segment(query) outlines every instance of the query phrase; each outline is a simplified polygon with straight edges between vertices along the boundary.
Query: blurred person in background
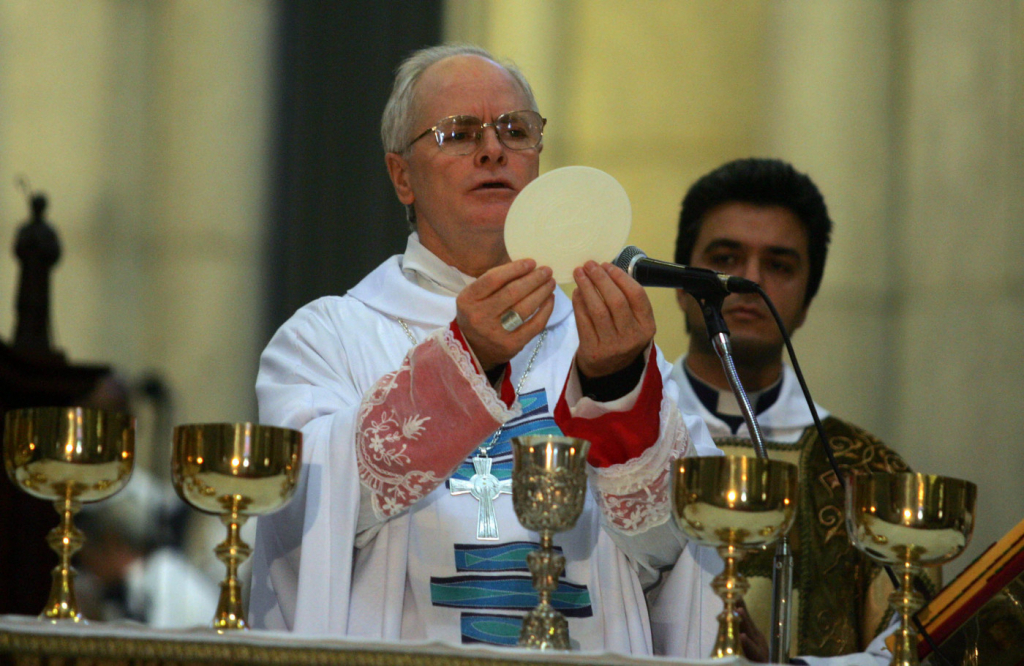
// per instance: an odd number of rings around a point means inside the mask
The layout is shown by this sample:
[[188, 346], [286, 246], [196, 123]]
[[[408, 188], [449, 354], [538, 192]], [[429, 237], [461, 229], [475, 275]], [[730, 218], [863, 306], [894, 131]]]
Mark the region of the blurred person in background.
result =
[[125, 619], [137, 621], [158, 628], [186, 627], [211, 624], [219, 596], [218, 585], [189, 562], [174, 543], [170, 518], [181, 505], [170, 486], [158, 483], [143, 469], [136, 468], [125, 488], [108, 501], [84, 506], [77, 521], [86, 538], [79, 555], [82, 578], [80, 586], [84, 614], [91, 619], [109, 621]]

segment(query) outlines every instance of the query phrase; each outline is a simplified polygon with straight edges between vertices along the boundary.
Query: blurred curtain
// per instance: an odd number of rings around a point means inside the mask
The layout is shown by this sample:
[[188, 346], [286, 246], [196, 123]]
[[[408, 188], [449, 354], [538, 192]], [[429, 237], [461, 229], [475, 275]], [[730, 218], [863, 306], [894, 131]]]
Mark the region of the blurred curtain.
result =
[[281, 3], [279, 21], [278, 105], [272, 190], [273, 204], [267, 240], [267, 293], [266, 322], [268, 338], [298, 307], [322, 295], [342, 294], [385, 258], [403, 250], [408, 231], [403, 211], [388, 180], [379, 135], [380, 117], [389, 94], [395, 68], [411, 50], [441, 42], [443, 1], [378, 0], [371, 2], [304, 1]]

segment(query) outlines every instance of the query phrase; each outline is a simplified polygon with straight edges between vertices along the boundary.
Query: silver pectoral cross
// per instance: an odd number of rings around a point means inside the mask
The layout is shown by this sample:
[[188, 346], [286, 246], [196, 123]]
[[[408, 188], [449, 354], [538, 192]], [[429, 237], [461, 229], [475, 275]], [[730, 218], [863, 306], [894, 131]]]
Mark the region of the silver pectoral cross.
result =
[[479, 502], [478, 513], [477, 540], [499, 540], [499, 534], [493, 502], [501, 493], [511, 494], [512, 479], [500, 480], [490, 472], [492, 463], [492, 459], [488, 457], [477, 456], [472, 459], [475, 473], [469, 481], [451, 478], [449, 482], [451, 495], [458, 495], [468, 493]]

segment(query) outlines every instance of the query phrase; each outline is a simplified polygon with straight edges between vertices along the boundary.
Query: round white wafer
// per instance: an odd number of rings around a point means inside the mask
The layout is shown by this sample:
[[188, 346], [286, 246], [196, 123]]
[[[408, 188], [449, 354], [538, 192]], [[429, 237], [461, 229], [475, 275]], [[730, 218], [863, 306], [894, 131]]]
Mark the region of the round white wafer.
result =
[[533, 180], [517, 196], [509, 209], [504, 229], [506, 248], [511, 259], [532, 258], [541, 266], [549, 266], [557, 283], [564, 284], [573, 282], [572, 271], [589, 260], [610, 262], [626, 243], [631, 225], [631, 206], [627, 193], [615, 178], [601, 170], [584, 166], [570, 166], [553, 170]]

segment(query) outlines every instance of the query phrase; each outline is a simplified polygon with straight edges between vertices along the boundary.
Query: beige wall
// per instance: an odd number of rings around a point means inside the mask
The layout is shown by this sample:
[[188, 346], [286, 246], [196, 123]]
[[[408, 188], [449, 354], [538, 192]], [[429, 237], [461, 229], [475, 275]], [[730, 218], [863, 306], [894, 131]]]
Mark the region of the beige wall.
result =
[[[953, 573], [1024, 516], [1024, 494], [1017, 491], [1024, 463], [1014, 436], [1024, 428], [1019, 378], [1024, 370], [1024, 230], [1024, 3], [1014, 0], [991, 2], [762, 2], [567, 0], [563, 2], [448, 0], [447, 38], [478, 43], [517, 62], [535, 84], [542, 111], [550, 118], [543, 169], [579, 163], [603, 169], [619, 179], [631, 196], [635, 216], [630, 241], [657, 258], [671, 259], [678, 206], [686, 187], [698, 176], [728, 159], [752, 155], [781, 156], [810, 174], [824, 191], [836, 228], [823, 287], [795, 344], [814, 396], [822, 404], [880, 434], [920, 471], [968, 478], [981, 486], [974, 544], [947, 572]], [[649, 290], [659, 322], [658, 342], [672, 359], [687, 342], [674, 301], [667, 290]]]
[[[16, 273], [11, 250], [14, 232], [27, 215], [24, 197], [14, 189], [14, 177], [23, 174], [51, 199], [50, 218], [61, 235], [64, 255], [53, 276], [55, 342], [73, 361], [111, 364], [130, 382], [152, 368], [163, 375], [175, 391], [176, 423], [255, 419], [252, 385], [258, 352], [260, 259], [268, 165], [272, 3], [248, 1], [0, 0], [0, 251], [0, 337], [11, 340]], [[166, 470], [165, 451], [152, 463], [161, 472]], [[140, 432], [140, 441], [148, 442], [154, 433]], [[140, 458], [148, 464], [146, 447], [140, 447]]]

